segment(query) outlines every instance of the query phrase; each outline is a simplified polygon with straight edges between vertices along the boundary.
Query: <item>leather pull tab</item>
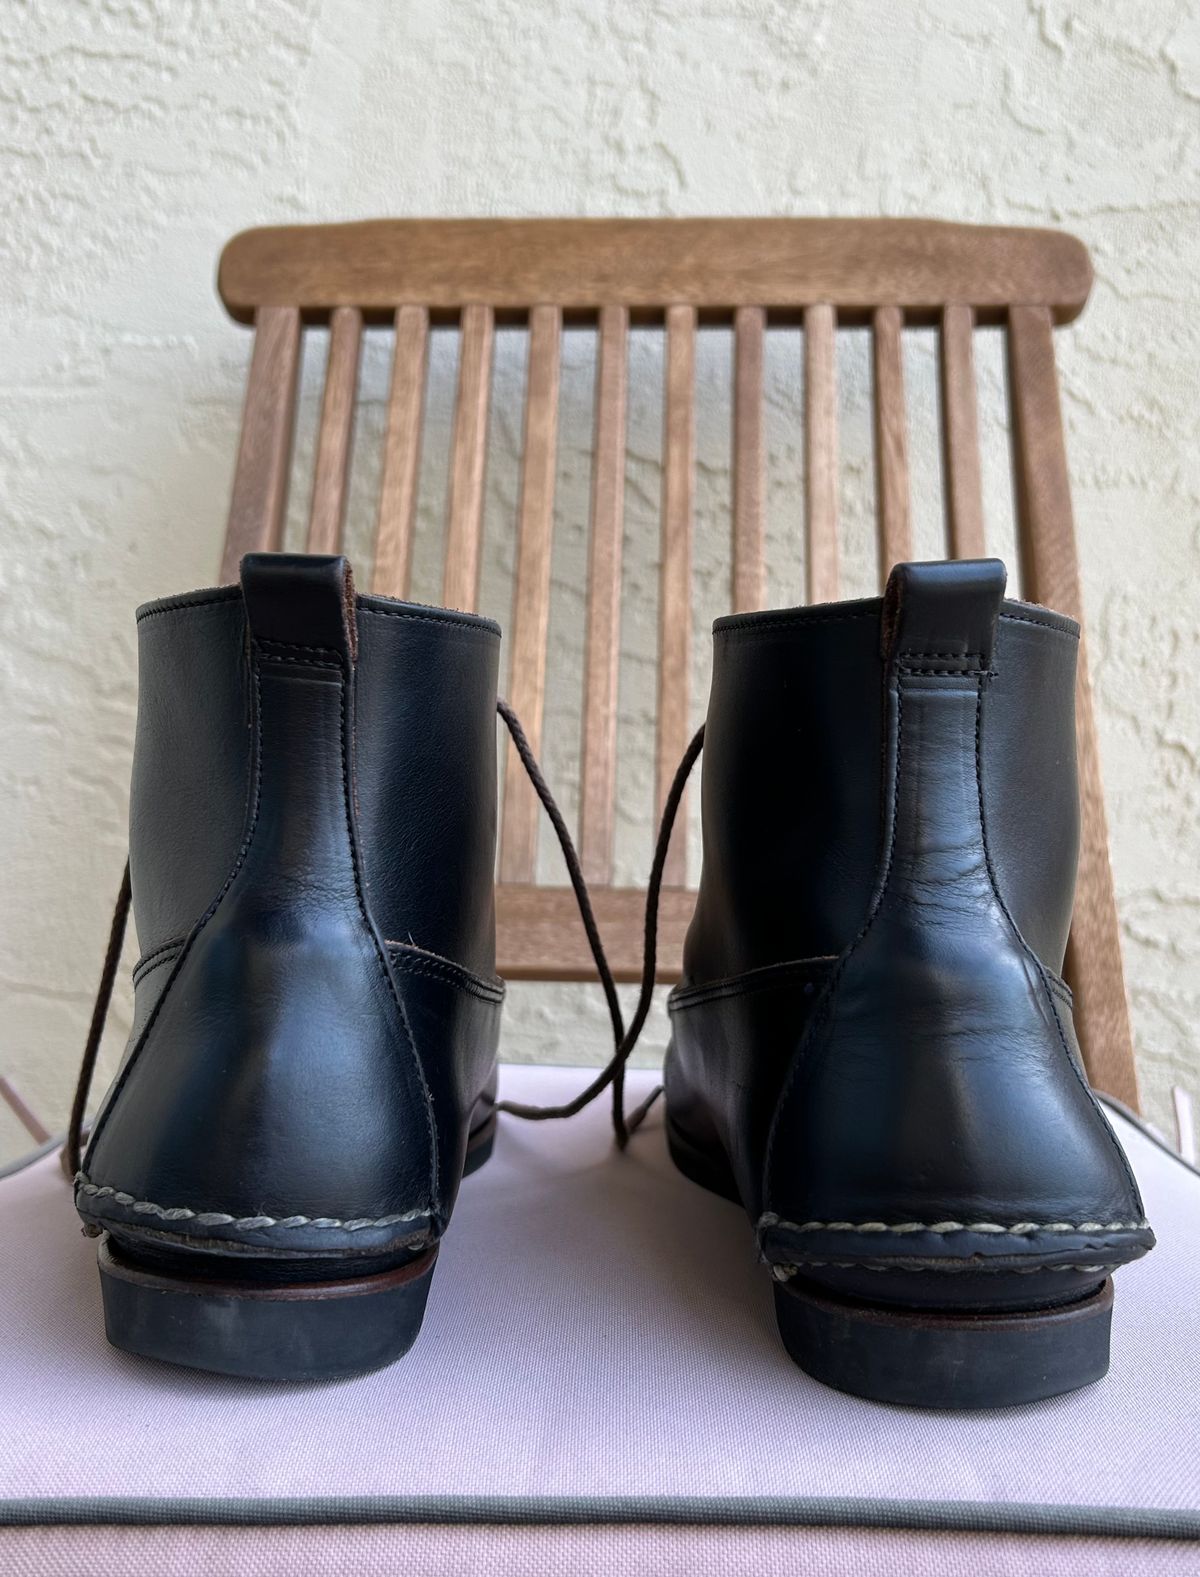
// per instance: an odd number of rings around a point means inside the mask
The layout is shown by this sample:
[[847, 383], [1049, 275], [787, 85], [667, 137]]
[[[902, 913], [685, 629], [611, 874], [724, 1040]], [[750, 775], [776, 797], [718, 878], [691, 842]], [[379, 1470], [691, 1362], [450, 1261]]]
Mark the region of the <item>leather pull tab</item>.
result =
[[351, 566], [345, 557], [272, 553], [247, 554], [241, 561], [240, 579], [250, 634], [255, 641], [328, 650], [338, 653], [348, 665], [353, 665], [357, 654], [355, 595]]
[[1006, 586], [1006, 568], [1000, 560], [986, 559], [897, 564], [890, 574], [884, 598], [881, 637], [883, 658], [895, 666], [916, 666], [952, 674], [991, 669], [998, 620]]

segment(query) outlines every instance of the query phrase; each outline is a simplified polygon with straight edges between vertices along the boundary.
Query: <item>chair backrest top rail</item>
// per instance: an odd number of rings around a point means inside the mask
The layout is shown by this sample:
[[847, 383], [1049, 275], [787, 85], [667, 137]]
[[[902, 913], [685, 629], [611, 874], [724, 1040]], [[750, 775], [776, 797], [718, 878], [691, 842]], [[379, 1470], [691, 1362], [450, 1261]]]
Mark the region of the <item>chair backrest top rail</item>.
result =
[[367, 323], [386, 323], [403, 304], [428, 308], [433, 322], [455, 320], [464, 304], [489, 306], [500, 323], [525, 320], [532, 305], [559, 306], [566, 322], [594, 321], [599, 306], [624, 306], [634, 322], [659, 321], [669, 305], [693, 306], [703, 322], [728, 321], [739, 306], [765, 307], [779, 321], [817, 303], [834, 307], [840, 324], [868, 323], [876, 307], [899, 307], [910, 324], [935, 323], [948, 303], [970, 306], [979, 324], [1004, 322], [1012, 304], [1045, 307], [1057, 324], [1072, 321], [1085, 305], [1093, 278], [1087, 250], [1075, 237], [1055, 230], [967, 225], [934, 220], [766, 218], [594, 219], [412, 219], [255, 228], [236, 235], [223, 250], [217, 288], [231, 317], [249, 324], [261, 306], [297, 307], [306, 322], [323, 323], [341, 306], [358, 308]]

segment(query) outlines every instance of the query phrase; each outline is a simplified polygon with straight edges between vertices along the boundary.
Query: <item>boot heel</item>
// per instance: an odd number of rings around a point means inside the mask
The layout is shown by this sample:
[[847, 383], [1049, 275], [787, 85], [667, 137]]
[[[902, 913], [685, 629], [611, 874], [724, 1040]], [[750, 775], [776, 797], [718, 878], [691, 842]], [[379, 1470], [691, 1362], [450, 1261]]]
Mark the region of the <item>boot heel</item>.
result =
[[408, 1350], [420, 1330], [437, 1253], [436, 1246], [410, 1264], [361, 1279], [298, 1284], [248, 1284], [152, 1271], [123, 1259], [106, 1234], [99, 1246], [99, 1261], [107, 1338], [112, 1345], [143, 1357], [241, 1377], [274, 1380], [328, 1380], [366, 1372], [388, 1364]]
[[1082, 1301], [1048, 1309], [998, 1314], [899, 1310], [841, 1300], [807, 1286], [775, 1285], [775, 1308], [780, 1335], [792, 1359], [813, 1378], [835, 1389], [872, 1400], [909, 1406], [944, 1409], [994, 1408], [1025, 1403], [1068, 1392], [1101, 1379], [1108, 1370], [1113, 1288], [1110, 1278]]

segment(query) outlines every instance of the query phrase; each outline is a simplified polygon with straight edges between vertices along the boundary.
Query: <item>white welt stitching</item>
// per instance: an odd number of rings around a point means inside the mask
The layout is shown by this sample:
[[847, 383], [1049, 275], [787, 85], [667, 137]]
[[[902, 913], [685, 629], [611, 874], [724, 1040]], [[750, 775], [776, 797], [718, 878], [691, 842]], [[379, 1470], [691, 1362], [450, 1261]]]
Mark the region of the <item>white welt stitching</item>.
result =
[[1134, 1222], [1019, 1222], [1011, 1224], [945, 1221], [934, 1223], [910, 1222], [891, 1224], [875, 1221], [860, 1222], [838, 1221], [810, 1221], [802, 1223], [791, 1222], [768, 1212], [759, 1217], [758, 1228], [759, 1232], [775, 1227], [796, 1232], [833, 1231], [847, 1231], [880, 1234], [930, 1233], [944, 1235], [965, 1231], [990, 1234], [1027, 1235], [1038, 1232], [1052, 1233], [1143, 1230], [1149, 1226], [1145, 1220]]
[[82, 1172], [76, 1174], [75, 1182], [80, 1192], [96, 1199], [108, 1198], [138, 1214], [151, 1215], [166, 1221], [191, 1221], [198, 1225], [211, 1226], [231, 1226], [242, 1231], [269, 1228], [292, 1228], [339, 1229], [352, 1232], [370, 1228], [385, 1227], [429, 1218], [431, 1213], [427, 1208], [385, 1215], [377, 1218], [312, 1218], [302, 1215], [279, 1218], [263, 1215], [238, 1218], [226, 1213], [214, 1211], [198, 1211], [184, 1207], [165, 1208], [154, 1202], [135, 1199], [130, 1193], [91, 1183]]

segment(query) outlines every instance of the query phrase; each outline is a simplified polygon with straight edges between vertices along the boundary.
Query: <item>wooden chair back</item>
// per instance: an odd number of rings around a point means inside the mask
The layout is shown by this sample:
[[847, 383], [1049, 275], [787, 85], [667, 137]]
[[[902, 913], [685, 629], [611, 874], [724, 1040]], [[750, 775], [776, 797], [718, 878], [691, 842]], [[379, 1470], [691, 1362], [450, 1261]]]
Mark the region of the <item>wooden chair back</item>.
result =
[[[241, 554], [282, 543], [303, 332], [315, 323], [331, 330], [307, 540], [309, 551], [337, 551], [343, 531], [362, 333], [377, 325], [395, 330], [371, 589], [402, 598], [409, 592], [430, 329], [446, 325], [460, 334], [442, 597], [445, 606], [474, 609], [480, 581], [485, 457], [495, 325], [528, 325], [528, 364], [508, 694], [538, 749], [546, 682], [561, 330], [582, 324], [598, 334], [578, 841], [618, 979], [639, 976], [643, 893], [612, 883], [629, 326], [666, 323], [656, 748], [656, 812], [689, 736], [696, 334], [708, 324], [733, 324], [731, 607], [741, 611], [764, 605], [764, 333], [769, 323], [803, 326], [807, 601], [839, 597], [836, 331], [865, 324], [871, 330], [879, 577], [912, 552], [902, 335], [908, 325], [937, 327], [947, 554], [965, 558], [986, 552], [973, 347], [977, 328], [1006, 335], [1019, 557], [1025, 596], [1081, 619], [1080, 585], [1052, 333], [1083, 310], [1093, 278], [1086, 248], [1064, 233], [901, 220], [396, 220], [256, 229], [233, 238], [220, 260], [219, 293], [231, 316], [256, 330], [221, 573], [233, 581]], [[1083, 849], [1067, 965], [1087, 1067], [1094, 1085], [1136, 1106], [1137, 1093], [1086, 657], [1079, 666], [1078, 721]], [[510, 979], [585, 979], [593, 968], [569, 889], [536, 885], [538, 804], [510, 745], [504, 778], [498, 876], [498, 969]], [[661, 920], [662, 979], [676, 979], [691, 906], [682, 837], [671, 848]]]

